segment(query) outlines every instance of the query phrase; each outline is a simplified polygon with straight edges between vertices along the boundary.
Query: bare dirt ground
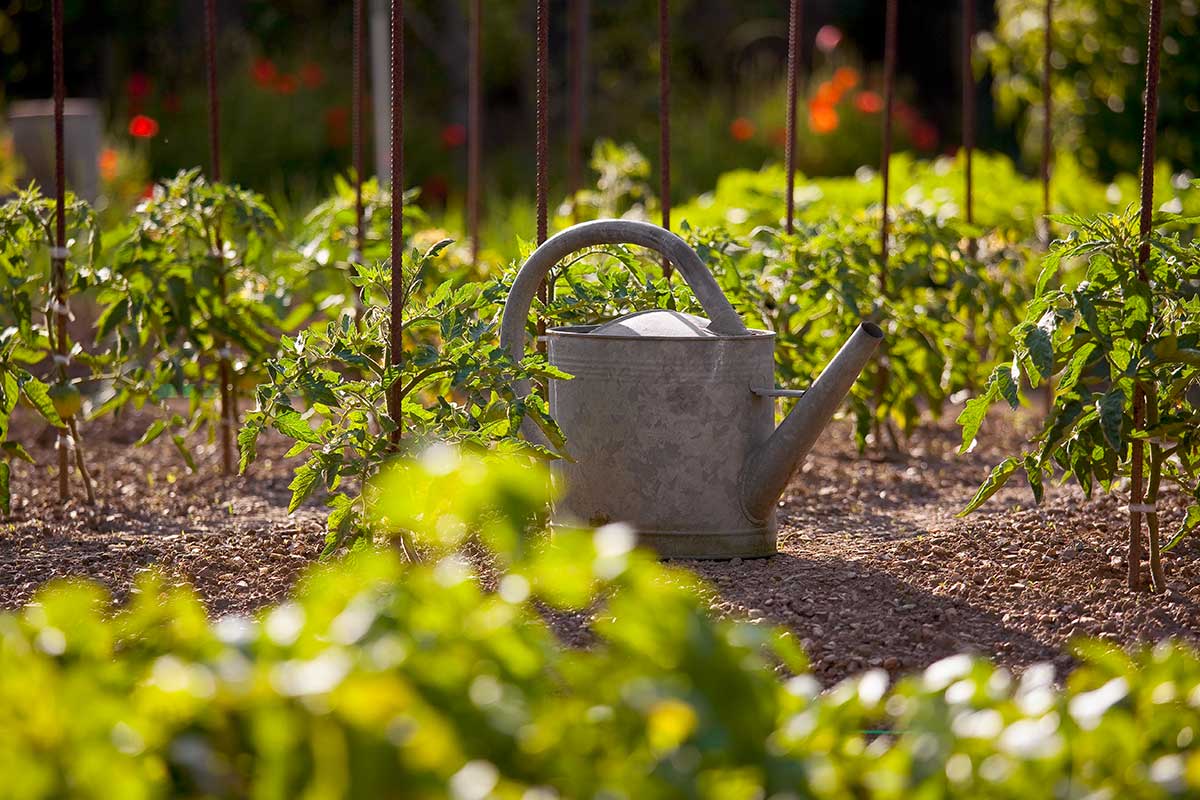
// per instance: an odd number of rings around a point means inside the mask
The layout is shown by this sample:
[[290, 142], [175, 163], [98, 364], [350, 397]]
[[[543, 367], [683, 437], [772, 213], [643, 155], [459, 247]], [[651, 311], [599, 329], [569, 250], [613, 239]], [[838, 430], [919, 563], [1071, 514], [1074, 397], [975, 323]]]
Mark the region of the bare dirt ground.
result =
[[[1039, 660], [1069, 667], [1068, 642], [1083, 634], [1130, 646], [1176, 635], [1200, 643], [1200, 536], [1186, 540], [1166, 558], [1170, 590], [1159, 596], [1124, 589], [1123, 541], [1126, 525], [1123, 498], [1099, 497], [1089, 502], [1074, 486], [1049, 487], [1046, 504], [1034, 508], [1028, 489], [1016, 481], [967, 519], [955, 518], [998, 457], [999, 446], [1020, 441], [1006, 418], [990, 421], [979, 449], [968, 456], [955, 456], [957, 428], [949, 424], [931, 426], [914, 437], [904, 460], [874, 461], [856, 455], [842, 426], [828, 430], [781, 503], [779, 555], [769, 559], [722, 562], [681, 562], [705, 579], [714, 613], [783, 625], [802, 641], [819, 676], [829, 681], [874, 665], [905, 673], [953, 653], [971, 650], [1018, 669]], [[99, 492], [98, 505], [58, 507], [49, 436], [32, 449], [42, 466], [14, 465], [12, 518], [0, 520], [0, 609], [21, 607], [47, 580], [84, 575], [104, 583], [121, 600], [140, 571], [156, 566], [178, 581], [192, 583], [215, 615], [252, 611], [286, 596], [299, 573], [318, 556], [323, 536], [321, 508], [314, 506], [286, 515], [290, 471], [281, 442], [266, 442], [250, 476], [218, 478], [216, 448], [200, 447], [200, 472], [190, 475], [166, 438], [145, 448], [132, 448], [142, 426], [128, 422], [93, 426], [86, 445]], [[585, 641], [586, 619], [559, 617], [552, 622], [566, 641]], [[1172, 531], [1183, 513], [1180, 498], [1168, 494], [1162, 528]]]

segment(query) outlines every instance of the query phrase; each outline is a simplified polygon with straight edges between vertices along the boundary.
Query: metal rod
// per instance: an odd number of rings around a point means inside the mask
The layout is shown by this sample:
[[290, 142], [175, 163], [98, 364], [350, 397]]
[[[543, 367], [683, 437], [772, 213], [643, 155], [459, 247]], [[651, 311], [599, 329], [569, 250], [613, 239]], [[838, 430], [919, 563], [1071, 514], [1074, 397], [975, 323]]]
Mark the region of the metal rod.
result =
[[[60, 360], [56, 369], [58, 380], [66, 380], [66, 371], [62, 360], [66, 355], [67, 316], [66, 305], [66, 263], [65, 188], [64, 117], [65, 93], [63, 38], [64, 17], [63, 0], [52, 0], [52, 55], [55, 157], [55, 248], [51, 256], [52, 279], [52, 291], [54, 298], [55, 351]], [[58, 430], [58, 482], [60, 503], [70, 498], [68, 450], [69, 430], [65, 425]]]
[[785, 219], [786, 233], [794, 233], [794, 201], [797, 112], [797, 100], [800, 66], [800, 33], [802, 8], [800, 0], [790, 0], [789, 7], [787, 73], [787, 111], [785, 153], [786, 171], [786, 212]]
[[[1150, 253], [1150, 238], [1152, 231], [1154, 168], [1160, 69], [1161, 19], [1161, 0], [1150, 0], [1147, 52], [1146, 83], [1141, 160], [1141, 188], [1139, 226], [1140, 243], [1137, 272], [1140, 282], [1148, 282], [1147, 264]], [[1142, 513], [1130, 510], [1127, 560], [1128, 564], [1128, 586], [1135, 591], [1141, 587], [1141, 562], [1143, 547], [1141, 532]], [[1143, 439], [1134, 439], [1131, 461], [1130, 508], [1144, 504], [1143, 490], [1145, 445]], [[1133, 427], [1135, 431], [1141, 430], [1145, 424], [1147, 393], [1142, 383], [1136, 380], [1133, 397]]]
[[1053, 0], [1046, 0], [1044, 11], [1044, 39], [1042, 89], [1043, 115], [1040, 175], [1042, 184], [1043, 206], [1044, 217], [1043, 222], [1043, 234], [1045, 242], [1049, 242], [1050, 230], [1049, 220], [1044, 218], [1051, 213], [1051, 198], [1052, 120], [1053, 111], [1051, 86], [1053, 41], [1052, 31], [1053, 17]]
[[468, 147], [467, 206], [467, 233], [471, 243], [471, 264], [476, 265], [478, 261], [480, 230], [481, 178], [481, 151], [483, 131], [482, 86], [482, 0], [472, 0], [470, 9], [469, 30], [470, 44], [468, 90]]
[[[659, 115], [660, 131], [659, 154], [660, 176], [660, 198], [662, 227], [670, 230], [671, 192], [670, 129], [670, 99], [671, 89], [670, 70], [671, 40], [669, 0], [658, 0], [659, 18], [659, 34], [660, 55], [659, 74]], [[665, 257], [662, 261], [663, 274], [669, 279], [672, 273], [672, 266]]]
[[[215, 0], [205, 0], [205, 53], [207, 80], [210, 159], [210, 180], [214, 183], [221, 181], [220, 162], [220, 130], [219, 99], [216, 60], [216, 46], [217, 26]], [[230, 476], [234, 471], [233, 429], [237, 420], [236, 400], [233, 387], [233, 368], [227, 353], [227, 344], [224, 336], [216, 336], [213, 341], [219, 354], [218, 365], [219, 392], [221, 403], [220, 435], [223, 473]], [[222, 264], [218, 280], [218, 289], [222, 304], [226, 301], [227, 286]], [[223, 243], [218, 229], [216, 236], [214, 258], [223, 260]]]
[[[965, 218], [968, 225], [974, 225], [973, 195], [973, 153], [975, 146], [975, 83], [972, 64], [975, 29], [975, 0], [963, 0], [962, 28], [962, 143], [964, 154], [964, 172]], [[974, 255], [976, 242], [973, 235], [969, 243], [970, 252]]]
[[888, 207], [889, 199], [890, 159], [892, 151], [892, 138], [896, 50], [897, 46], [898, 6], [897, 0], [887, 0], [885, 27], [884, 72], [884, 112], [881, 163], [882, 201], [881, 238], [881, 262], [880, 285], [882, 295], [886, 295], [889, 239], [889, 224]]
[[[399, 370], [403, 362], [403, 306], [406, 298], [403, 269], [404, 238], [403, 230], [404, 182], [403, 147], [404, 51], [404, 21], [403, 0], [391, 0], [390, 29], [391, 57], [390, 72], [391, 162], [390, 166], [391, 220], [390, 254], [391, 258], [391, 279], [389, 365]], [[401, 413], [401, 381], [395, 380], [388, 390], [388, 412], [396, 426], [392, 436], [394, 442], [399, 442], [402, 436]]]
[[353, 5], [352, 62], [352, 159], [354, 172], [355, 194], [355, 234], [353, 258], [355, 263], [361, 262], [365, 244], [363, 197], [363, 174], [364, 132], [363, 117], [365, 74], [364, 62], [365, 38], [365, 0], [354, 0]]
[[570, 31], [569, 57], [570, 61], [570, 116], [568, 146], [568, 189], [573, 201], [576, 194], [582, 186], [582, 153], [584, 102], [584, 85], [586, 78], [585, 34], [588, 21], [588, 0], [571, 0], [572, 20]]
[[[536, 161], [535, 172], [537, 219], [537, 241], [539, 245], [546, 241], [548, 233], [547, 185], [548, 179], [548, 72], [549, 68], [548, 39], [549, 17], [548, 0], [536, 0], [535, 90], [536, 96]], [[551, 296], [548, 283], [544, 278], [538, 287], [537, 296], [543, 305], [548, 304]], [[546, 319], [539, 314], [536, 329], [539, 338], [546, 334]]]
[[547, 145], [548, 133], [547, 129], [548, 81], [548, 0], [536, 0], [536, 63], [535, 67], [536, 115], [536, 171], [537, 241], [539, 245], [546, 240], [548, 228], [547, 195]]
[[205, 0], [204, 6], [205, 16], [205, 48], [209, 117], [210, 179], [214, 182], [219, 182], [221, 178], [220, 166], [219, 103], [215, 47], [216, 37], [216, 17], [215, 0]]

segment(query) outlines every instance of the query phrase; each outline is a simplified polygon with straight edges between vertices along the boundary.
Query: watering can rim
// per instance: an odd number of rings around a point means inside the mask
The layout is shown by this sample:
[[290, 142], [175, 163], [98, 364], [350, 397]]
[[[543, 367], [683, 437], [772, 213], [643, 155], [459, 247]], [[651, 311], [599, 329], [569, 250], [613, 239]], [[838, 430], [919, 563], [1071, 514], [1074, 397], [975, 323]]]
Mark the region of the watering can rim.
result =
[[[553, 335], [570, 338], [610, 339], [618, 341], [713, 341], [761, 340], [775, 337], [774, 331], [748, 328], [743, 333], [722, 333], [709, 328], [710, 320], [700, 316], [671, 309], [653, 308], [633, 312], [602, 322], [557, 326], [547, 329], [545, 336]], [[634, 319], [652, 316], [665, 316], [679, 318], [686, 323], [693, 322], [704, 323], [702, 332], [649, 333], [632, 330], [627, 332], [611, 332], [605, 329]]]

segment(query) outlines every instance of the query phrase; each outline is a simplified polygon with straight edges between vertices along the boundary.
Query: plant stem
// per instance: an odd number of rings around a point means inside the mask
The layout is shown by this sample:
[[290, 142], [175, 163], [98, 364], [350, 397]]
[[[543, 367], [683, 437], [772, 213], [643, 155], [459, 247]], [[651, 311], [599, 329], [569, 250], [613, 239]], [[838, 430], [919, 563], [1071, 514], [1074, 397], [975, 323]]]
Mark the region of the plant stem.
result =
[[[1162, 593], [1166, 588], [1165, 572], [1162, 564], [1159, 534], [1159, 518], [1156, 510], [1147, 514], [1147, 522], [1149, 541], [1151, 581], [1153, 590]], [[1158, 498], [1164, 454], [1161, 444], [1156, 440], [1151, 440], [1150, 445], [1151, 457], [1149, 481], [1146, 502], [1156, 507]], [[1152, 383], [1146, 390], [1148, 402], [1148, 427], [1153, 430], [1158, 424], [1157, 389]]]
[[[1128, 587], [1135, 591], [1141, 589], [1141, 577], [1140, 564], [1143, 553], [1141, 533], [1141, 512], [1129, 510], [1127, 554], [1128, 570]], [[1134, 506], [1143, 504], [1143, 476], [1144, 444], [1141, 439], [1134, 439], [1132, 443], [1130, 505]], [[1145, 409], [1145, 398], [1141, 385], [1137, 384], [1134, 389], [1133, 404], [1133, 430], [1138, 431], [1143, 428]]]
[[74, 447], [76, 468], [79, 474], [84, 487], [87, 505], [95, 505], [95, 494], [92, 480], [86, 464], [78, 431], [77, 419], [73, 416], [66, 419], [75, 443]]

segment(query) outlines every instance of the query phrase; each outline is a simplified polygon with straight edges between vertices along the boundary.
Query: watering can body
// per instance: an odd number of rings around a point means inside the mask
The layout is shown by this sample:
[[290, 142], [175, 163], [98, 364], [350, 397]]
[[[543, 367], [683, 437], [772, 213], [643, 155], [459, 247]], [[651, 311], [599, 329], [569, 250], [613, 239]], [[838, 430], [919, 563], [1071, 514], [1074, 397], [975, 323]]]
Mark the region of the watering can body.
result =
[[[878, 328], [865, 322], [808, 391], [802, 392], [774, 389], [774, 333], [746, 328], [698, 257], [679, 237], [652, 224], [625, 220], [602, 220], [575, 225], [546, 241], [522, 267], [506, 302], [500, 340], [516, 359], [524, 354], [526, 318], [537, 286], [557, 261], [582, 248], [605, 244], [639, 244], [665, 254], [692, 288], [709, 318], [663, 310], [638, 312], [600, 325], [555, 327], [546, 332], [548, 360], [573, 378], [549, 382], [550, 410], [566, 437], [567, 458], [554, 464], [565, 493], [553, 509], [555, 523], [597, 525], [624, 521], [635, 529], [640, 543], [669, 558], [721, 558], [767, 556], [775, 552], [777, 498], [883, 337]], [[775, 399], [781, 395], [803, 396], [778, 430], [775, 425]], [[531, 423], [522, 429], [528, 438], [546, 443]], [[517, 395], [527, 394], [530, 387], [518, 384]]]

